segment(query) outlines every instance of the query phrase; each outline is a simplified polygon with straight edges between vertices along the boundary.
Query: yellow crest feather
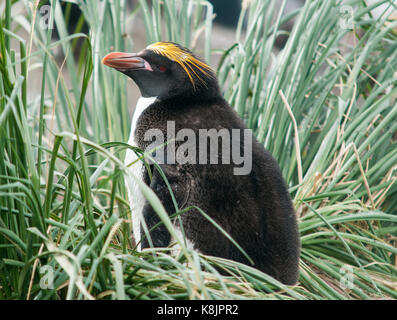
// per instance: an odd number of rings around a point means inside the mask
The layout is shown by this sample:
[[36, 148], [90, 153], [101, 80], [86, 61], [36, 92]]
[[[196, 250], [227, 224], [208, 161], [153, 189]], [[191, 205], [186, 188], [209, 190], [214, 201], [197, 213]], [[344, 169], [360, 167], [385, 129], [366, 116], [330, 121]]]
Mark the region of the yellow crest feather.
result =
[[164, 56], [173, 61], [179, 64], [184, 70], [192, 83], [193, 87], [195, 87], [195, 82], [193, 76], [194, 74], [204, 85], [205, 82], [197, 73], [195, 69], [196, 68], [204, 74], [208, 76], [211, 74], [206, 71], [211, 71], [211, 67], [206, 64], [195, 57], [189, 52], [185, 51], [181, 48], [173, 43], [167, 42], [158, 42], [148, 46], [147, 49], [152, 51], [157, 54]]

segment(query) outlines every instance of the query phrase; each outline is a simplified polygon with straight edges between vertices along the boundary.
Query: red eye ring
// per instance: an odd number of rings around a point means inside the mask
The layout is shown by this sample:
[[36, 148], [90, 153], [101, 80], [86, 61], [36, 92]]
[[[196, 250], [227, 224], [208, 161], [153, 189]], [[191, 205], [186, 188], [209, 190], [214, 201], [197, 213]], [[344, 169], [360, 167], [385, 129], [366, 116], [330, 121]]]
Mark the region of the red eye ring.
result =
[[159, 66], [159, 71], [161, 72], [165, 72], [166, 71], [166, 67], [164, 66]]

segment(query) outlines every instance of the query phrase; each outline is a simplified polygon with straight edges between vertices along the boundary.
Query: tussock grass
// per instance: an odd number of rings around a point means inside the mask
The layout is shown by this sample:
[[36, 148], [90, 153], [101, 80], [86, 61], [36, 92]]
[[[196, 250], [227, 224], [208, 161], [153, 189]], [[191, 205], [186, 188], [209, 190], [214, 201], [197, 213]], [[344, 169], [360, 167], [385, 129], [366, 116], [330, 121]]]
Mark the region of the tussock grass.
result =
[[[101, 58], [110, 50], [133, 51], [133, 41], [126, 34], [126, 23], [141, 14], [144, 19], [148, 43], [159, 40], [172, 40], [191, 48], [200, 36], [204, 41], [204, 56], [208, 62], [211, 56], [212, 8], [206, 1], [153, 1], [151, 9], [145, 0], [139, 1], [139, 7], [129, 14], [124, 1], [77, 1], [91, 32], [87, 35], [80, 34], [82, 17], [75, 33], [68, 34], [60, 0], [49, 1], [53, 19], [49, 20], [50, 27], [56, 25], [60, 39], [52, 42], [50, 29], [40, 29], [38, 0], [31, 9], [25, 0], [26, 13], [15, 17], [10, 14], [15, 1], [7, 0], [0, 25], [0, 299], [393, 299], [397, 297], [396, 241], [397, 203], [397, 112], [396, 97], [397, 47], [396, 22], [386, 13], [378, 17], [372, 15], [372, 9], [383, 4], [393, 5], [392, 1], [381, 0], [369, 7], [362, 1], [342, 1], [354, 9], [354, 26], [353, 30], [341, 28], [341, 1], [307, 1], [302, 9], [287, 16], [274, 12], [275, 0], [245, 2], [234, 45], [225, 49], [216, 71], [226, 98], [280, 163], [298, 213], [302, 244], [300, 280], [296, 286], [287, 287], [252, 267], [190, 251], [181, 243], [182, 251], [175, 256], [169, 255], [169, 249], [152, 249], [141, 253], [137, 252], [131, 234], [130, 216], [124, 184], [125, 167], [123, 161], [129, 129], [126, 77], [100, 65]], [[297, 19], [285, 48], [276, 55], [274, 45], [281, 23], [291, 18]], [[169, 217], [153, 192], [144, 184], [141, 189], [167, 227], [173, 232]], [[42, 91], [28, 98], [28, 84], [40, 80]], [[41, 80], [28, 75], [37, 67], [42, 68]], [[72, 54], [78, 38], [85, 39], [78, 54]], [[60, 64], [55, 57], [55, 49], [62, 50], [64, 57]], [[244, 17], [248, 23], [245, 31], [242, 27]], [[219, 274], [219, 268], [227, 272], [227, 276]], [[22, 30], [28, 37], [24, 38], [19, 35]]]

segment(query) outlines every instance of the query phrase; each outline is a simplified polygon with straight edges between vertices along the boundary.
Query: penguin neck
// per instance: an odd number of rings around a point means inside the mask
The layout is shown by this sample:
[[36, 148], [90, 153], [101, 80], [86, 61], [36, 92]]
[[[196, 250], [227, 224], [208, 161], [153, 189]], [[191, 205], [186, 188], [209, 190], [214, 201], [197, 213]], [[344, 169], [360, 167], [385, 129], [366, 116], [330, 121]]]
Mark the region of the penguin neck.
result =
[[132, 119], [130, 136], [129, 141], [135, 140], [134, 135], [138, 119], [145, 110], [156, 101], [157, 97], [140, 97], [137, 102], [137, 103]]
[[216, 80], [211, 79], [204, 84], [198, 83], [196, 87], [181, 91], [177, 89], [173, 89], [158, 96], [158, 99], [162, 102], [166, 104], [178, 104], [176, 105], [185, 104], [210, 103], [215, 100], [221, 99], [223, 98], [218, 84]]
[[157, 98], [158, 97], [144, 97], [142, 96], [138, 99], [136, 107], [134, 112], [133, 119], [139, 117], [142, 112], [146, 109], [152, 104], [154, 103]]
[[223, 98], [221, 94], [218, 90], [213, 90], [208, 89], [204, 90], [188, 92], [184, 94], [180, 94], [176, 96], [160, 97], [159, 96], [159, 100], [163, 103], [167, 105], [185, 105], [185, 106], [193, 104], [198, 104], [202, 103], [207, 104], [213, 103], [213, 102]]

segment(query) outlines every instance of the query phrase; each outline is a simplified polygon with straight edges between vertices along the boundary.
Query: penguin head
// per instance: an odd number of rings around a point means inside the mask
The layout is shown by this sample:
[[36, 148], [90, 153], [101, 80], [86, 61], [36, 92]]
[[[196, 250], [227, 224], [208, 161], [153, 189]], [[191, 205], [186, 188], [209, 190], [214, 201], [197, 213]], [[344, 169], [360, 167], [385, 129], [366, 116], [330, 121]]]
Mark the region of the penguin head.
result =
[[132, 53], [114, 52], [110, 53], [103, 58], [102, 63], [110, 67], [112, 67], [132, 78], [139, 88], [143, 97], [156, 97], [162, 100], [173, 99], [185, 99], [191, 97], [204, 99], [215, 95], [219, 95], [219, 87], [213, 71], [208, 65], [192, 53], [190, 50], [172, 42], [157, 42], [137, 53]]

